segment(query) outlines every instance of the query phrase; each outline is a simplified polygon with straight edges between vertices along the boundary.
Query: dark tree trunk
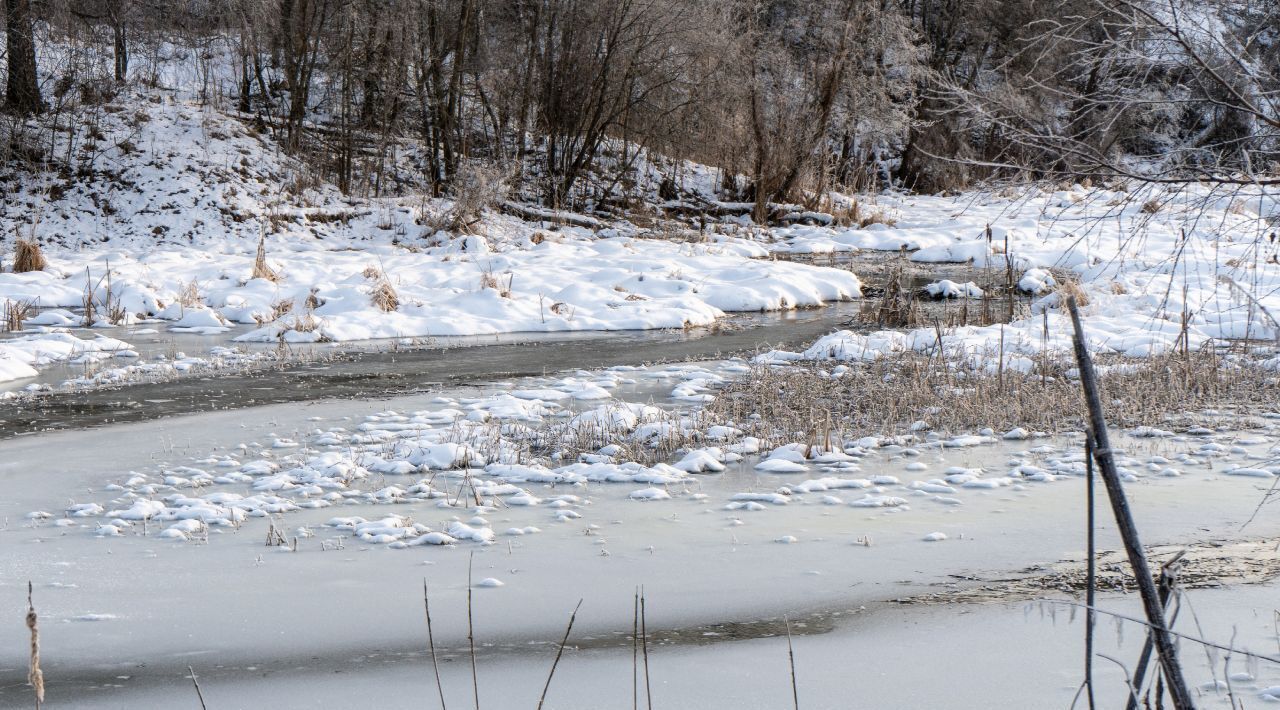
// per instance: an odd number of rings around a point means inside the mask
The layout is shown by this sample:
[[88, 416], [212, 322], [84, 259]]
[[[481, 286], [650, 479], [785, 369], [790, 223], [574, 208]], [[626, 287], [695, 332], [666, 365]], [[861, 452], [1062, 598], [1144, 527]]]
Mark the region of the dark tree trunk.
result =
[[5, 100], [7, 109], [23, 116], [41, 112], [44, 107], [37, 80], [37, 69], [31, 12], [29, 0], [4, 0], [6, 12], [6, 37], [8, 53], [8, 68]]
[[127, 29], [123, 21], [117, 17], [111, 18], [114, 44], [114, 77], [117, 82], [126, 82], [129, 61], [127, 37]]

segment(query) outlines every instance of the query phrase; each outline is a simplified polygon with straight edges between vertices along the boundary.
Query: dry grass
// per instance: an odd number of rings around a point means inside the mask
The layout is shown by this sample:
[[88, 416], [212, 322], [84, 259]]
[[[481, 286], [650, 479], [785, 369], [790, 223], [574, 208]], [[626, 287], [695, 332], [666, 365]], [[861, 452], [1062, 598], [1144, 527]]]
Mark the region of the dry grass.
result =
[[178, 302], [184, 308], [189, 308], [198, 306], [203, 303], [203, 298], [199, 291], [198, 283], [194, 280], [184, 285], [178, 296]]
[[13, 269], [14, 273], [24, 273], [44, 270], [49, 264], [42, 252], [40, 245], [33, 240], [18, 238], [15, 242], [15, 256]]
[[318, 331], [321, 325], [318, 319], [315, 318], [313, 314], [308, 311], [294, 316], [291, 321], [287, 322], [281, 333], [289, 330], [306, 333]]
[[363, 272], [363, 276], [374, 283], [370, 294], [373, 305], [384, 312], [391, 312], [396, 310], [401, 303], [398, 295], [384, 271], [374, 266], [369, 266]]
[[265, 230], [260, 237], [253, 269], [251, 279], [265, 279], [272, 282], [277, 282], [280, 278], [277, 272], [269, 266], [266, 260], [265, 239]]
[[1081, 307], [1087, 306], [1091, 301], [1086, 291], [1083, 290], [1079, 281], [1073, 278], [1064, 278], [1058, 281], [1059, 284], [1055, 292], [1058, 296], [1058, 303], [1066, 304], [1068, 299], [1074, 297], [1077, 303]]
[[293, 299], [285, 298], [272, 303], [272, 312], [270, 317], [266, 317], [255, 315], [255, 320], [260, 327], [268, 323], [276, 321], [293, 311], [294, 303]]
[[865, 228], [873, 224], [882, 224], [891, 227], [896, 225], [897, 219], [884, 210], [876, 210], [861, 217], [858, 221], [859, 228]]
[[835, 204], [834, 200], [830, 200], [830, 212], [836, 224], [842, 226], [856, 225], [860, 228], [865, 228], [873, 224], [882, 224], [893, 227], [898, 220], [883, 209], [875, 209], [863, 210], [861, 203], [856, 199], [840, 205]]
[[[973, 431], [987, 426], [1000, 431], [1016, 427], [1052, 432], [1077, 429], [1084, 425], [1084, 406], [1078, 381], [1068, 376], [1069, 358], [1041, 359], [1029, 373], [979, 370], [970, 363], [942, 360], [933, 355], [911, 352], [854, 365], [841, 377], [827, 375], [831, 363], [814, 363], [785, 368], [760, 366], [721, 391], [705, 412], [713, 422], [729, 424], [774, 445], [815, 440], [834, 434], [846, 440], [874, 434], [907, 433], [917, 421], [929, 428], [954, 432]], [[1246, 411], [1253, 407], [1272, 407], [1280, 398], [1280, 376], [1244, 356], [1207, 350], [1132, 360], [1098, 358], [1102, 389], [1112, 423], [1119, 426], [1172, 424], [1189, 413], [1208, 407]]]
[[503, 283], [501, 277], [496, 275], [490, 270], [487, 269], [481, 273], [480, 285], [481, 289], [492, 289], [498, 291], [503, 298], [511, 298], [514, 279], [514, 273], [508, 273], [506, 283]]
[[371, 293], [371, 299], [373, 304], [383, 312], [389, 312], [394, 311], [399, 307], [400, 303], [398, 295], [390, 283], [384, 279], [377, 283]]

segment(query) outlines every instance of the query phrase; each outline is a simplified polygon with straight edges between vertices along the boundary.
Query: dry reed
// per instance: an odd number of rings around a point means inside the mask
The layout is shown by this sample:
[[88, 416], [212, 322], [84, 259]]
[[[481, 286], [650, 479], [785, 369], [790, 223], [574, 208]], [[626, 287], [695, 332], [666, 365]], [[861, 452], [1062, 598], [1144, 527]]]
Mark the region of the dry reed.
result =
[[30, 656], [28, 680], [33, 689], [35, 700], [35, 709], [39, 710], [45, 698], [44, 676], [41, 668], [38, 617], [32, 601], [32, 583], [28, 582], [28, 609], [26, 615], [26, 624], [30, 631]]
[[265, 237], [265, 229], [262, 234], [258, 245], [253, 269], [251, 279], [264, 279], [276, 283], [279, 279], [279, 274], [273, 269], [269, 265], [266, 260]]
[[370, 295], [372, 304], [383, 312], [391, 312], [397, 310], [400, 304], [400, 298], [385, 273], [376, 267], [370, 266], [365, 269], [363, 273], [364, 277], [374, 282]]
[[33, 240], [18, 238], [15, 243], [15, 257], [13, 269], [14, 273], [23, 273], [43, 270], [48, 267], [48, 262], [42, 252], [40, 245]]
[[[1078, 429], [1083, 425], [1083, 404], [1070, 362], [1042, 357], [1026, 373], [1003, 368], [993, 372], [970, 361], [951, 360], [913, 351], [854, 365], [838, 378], [827, 374], [832, 363], [811, 363], [788, 367], [756, 366], [746, 376], [723, 389], [704, 411], [705, 423], [727, 423], [770, 444], [816, 442], [833, 435], [846, 440], [872, 434], [904, 433], [920, 426], [946, 431], [971, 431], [986, 427], [1002, 430], [1017, 427], [1051, 432]], [[1280, 379], [1274, 371], [1261, 366], [1248, 356], [1206, 349], [1133, 360], [1111, 357], [1098, 359], [1104, 398], [1113, 404], [1108, 413], [1115, 426], [1136, 426], [1175, 421], [1205, 407], [1244, 412], [1280, 401]]]

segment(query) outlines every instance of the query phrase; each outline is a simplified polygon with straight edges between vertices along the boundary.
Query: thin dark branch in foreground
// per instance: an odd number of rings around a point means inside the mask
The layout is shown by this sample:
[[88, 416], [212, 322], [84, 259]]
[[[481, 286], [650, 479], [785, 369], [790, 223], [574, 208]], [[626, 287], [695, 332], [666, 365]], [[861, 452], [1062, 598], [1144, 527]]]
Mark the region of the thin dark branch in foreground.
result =
[[1086, 601], [1088, 605], [1086, 612], [1086, 636], [1085, 683], [1089, 709], [1096, 710], [1093, 679], [1094, 636], [1096, 617], [1093, 609], [1096, 599], [1096, 558], [1095, 521], [1095, 487], [1093, 453], [1095, 447], [1091, 432], [1086, 437], [1086, 469], [1087, 527], [1087, 580]]
[[784, 622], [786, 629], [791, 681], [791, 685], [793, 694], [793, 706], [795, 710], [799, 710], [798, 695], [798, 690], [794, 652], [792, 642], [791, 628], [788, 620], [784, 615]]
[[1142, 599], [1145, 612], [1150, 623], [1155, 643], [1175, 710], [1191, 710], [1194, 706], [1178, 661], [1177, 651], [1166, 623], [1164, 606], [1161, 602], [1123, 489], [1110, 445], [1096, 373], [1085, 343], [1077, 300], [1072, 296], [1067, 299], [1074, 330], [1074, 344], [1096, 449], [1094, 458], [1100, 470]]
[[206, 706], [198, 680], [192, 666], [188, 666], [189, 673], [196, 691], [201, 710], [206, 710]]
[[[1183, 554], [1181, 552], [1163, 566], [1158, 585], [1162, 605], [1167, 606], [1176, 583], [1177, 565]], [[1145, 681], [1145, 676], [1153, 649], [1153, 634], [1148, 633], [1136, 667], [1132, 685], [1136, 688], [1142, 688]], [[1137, 705], [1131, 700], [1126, 710], [1137, 710]], [[1170, 625], [1176, 618], [1176, 611], [1170, 620]]]
[[633, 651], [633, 710], [638, 710], [638, 691], [639, 659], [639, 606], [640, 604], [639, 587], [635, 591], [634, 601], [633, 620], [632, 649]]
[[472, 597], [473, 593], [472, 576], [472, 567], [474, 559], [474, 552], [472, 552], [468, 563], [467, 586], [467, 610], [468, 638], [470, 653], [471, 672], [473, 683], [474, 710], [480, 710], [476, 656], [474, 640], [473, 611]]
[[539, 710], [543, 707], [549, 687], [566, 644], [578, 611], [582, 603], [580, 598], [571, 615], [565, 632], [562, 638], [537, 706]]
[[649, 659], [647, 637], [647, 628], [645, 608], [646, 600], [642, 586], [639, 604], [640, 604], [640, 615], [641, 633], [644, 667], [645, 685], [647, 705], [648, 710], [652, 710], [652, 701], [649, 666]]
[[438, 664], [436, 648], [434, 642], [432, 623], [429, 607], [429, 593], [425, 577], [423, 581], [424, 602], [426, 621], [427, 625], [429, 646], [434, 674], [441, 707], [441, 710], [447, 710]]

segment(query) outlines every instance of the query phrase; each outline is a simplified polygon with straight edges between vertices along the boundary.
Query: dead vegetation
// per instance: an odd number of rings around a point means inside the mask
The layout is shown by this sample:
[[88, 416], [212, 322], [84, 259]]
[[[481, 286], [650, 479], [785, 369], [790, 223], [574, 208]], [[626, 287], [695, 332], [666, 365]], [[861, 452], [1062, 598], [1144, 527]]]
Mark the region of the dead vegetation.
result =
[[[1280, 576], [1280, 549], [1276, 539], [1223, 542], [1213, 541], [1199, 542], [1188, 545], [1165, 545], [1147, 548], [1147, 554], [1155, 564], [1176, 558], [1179, 566], [1177, 577], [1179, 585], [1185, 589], [1217, 588], [1232, 584], [1255, 584], [1267, 582]], [[1086, 591], [1088, 582], [1085, 562], [1078, 560], [1065, 560], [1026, 568], [1013, 573], [1000, 575], [953, 575], [957, 581], [945, 584], [949, 589], [896, 600], [903, 604], [994, 603], [1037, 599], [1052, 591], [1073, 595]], [[1104, 592], [1131, 593], [1137, 589], [1136, 579], [1122, 550], [1100, 550], [1096, 560], [1097, 589]]]
[[[832, 361], [781, 367], [760, 365], [722, 390], [706, 409], [706, 416], [774, 444], [811, 441], [833, 433], [842, 438], [925, 430], [974, 431], [986, 426], [1003, 431], [1016, 427], [1051, 432], [1079, 429], [1083, 423], [1083, 404], [1077, 379], [1067, 376], [1073, 365], [1059, 358], [1038, 358], [1027, 372], [979, 367], [970, 359], [939, 358], [936, 354], [911, 351], [851, 365], [840, 377], [831, 376]], [[1280, 400], [1280, 376], [1245, 355], [1208, 349], [1133, 360], [1099, 358], [1100, 381], [1113, 423], [1119, 426], [1190, 423], [1196, 411], [1209, 407], [1242, 415]]]
[[924, 324], [925, 320], [914, 293], [905, 286], [905, 274], [902, 267], [896, 266], [889, 271], [881, 297], [874, 299], [865, 299], [860, 308], [858, 319], [864, 323], [875, 325], [882, 328], [902, 328], [917, 327]]
[[496, 165], [475, 161], [468, 161], [463, 163], [450, 185], [450, 196], [453, 200], [453, 206], [443, 217], [439, 227], [447, 231], [461, 233], [472, 233], [473, 228], [479, 223], [485, 210], [492, 209], [505, 199], [510, 189], [510, 171]]
[[[485, 269], [481, 274], [480, 285], [481, 289], [492, 289], [498, 292], [501, 297], [510, 299], [512, 296], [512, 290], [514, 282], [514, 272], [509, 272], [505, 274], [505, 284], [501, 275], [495, 275], [491, 269]], [[553, 306], [553, 312], [557, 312]]]
[[4, 327], [6, 332], [17, 332], [22, 330], [24, 321], [34, 315], [37, 309], [34, 302], [30, 301], [4, 299]]
[[397, 293], [384, 271], [371, 265], [364, 270], [363, 276], [374, 283], [370, 295], [372, 304], [383, 312], [391, 312], [397, 310], [401, 302]]
[[255, 259], [253, 270], [251, 275], [251, 279], [264, 279], [274, 283], [278, 281], [280, 277], [276, 271], [268, 264], [266, 259], [265, 238], [265, 229], [260, 237]]
[[18, 237], [15, 242], [15, 255], [13, 269], [14, 273], [24, 273], [38, 271], [42, 271], [48, 267], [48, 262], [44, 255], [38, 242]]

